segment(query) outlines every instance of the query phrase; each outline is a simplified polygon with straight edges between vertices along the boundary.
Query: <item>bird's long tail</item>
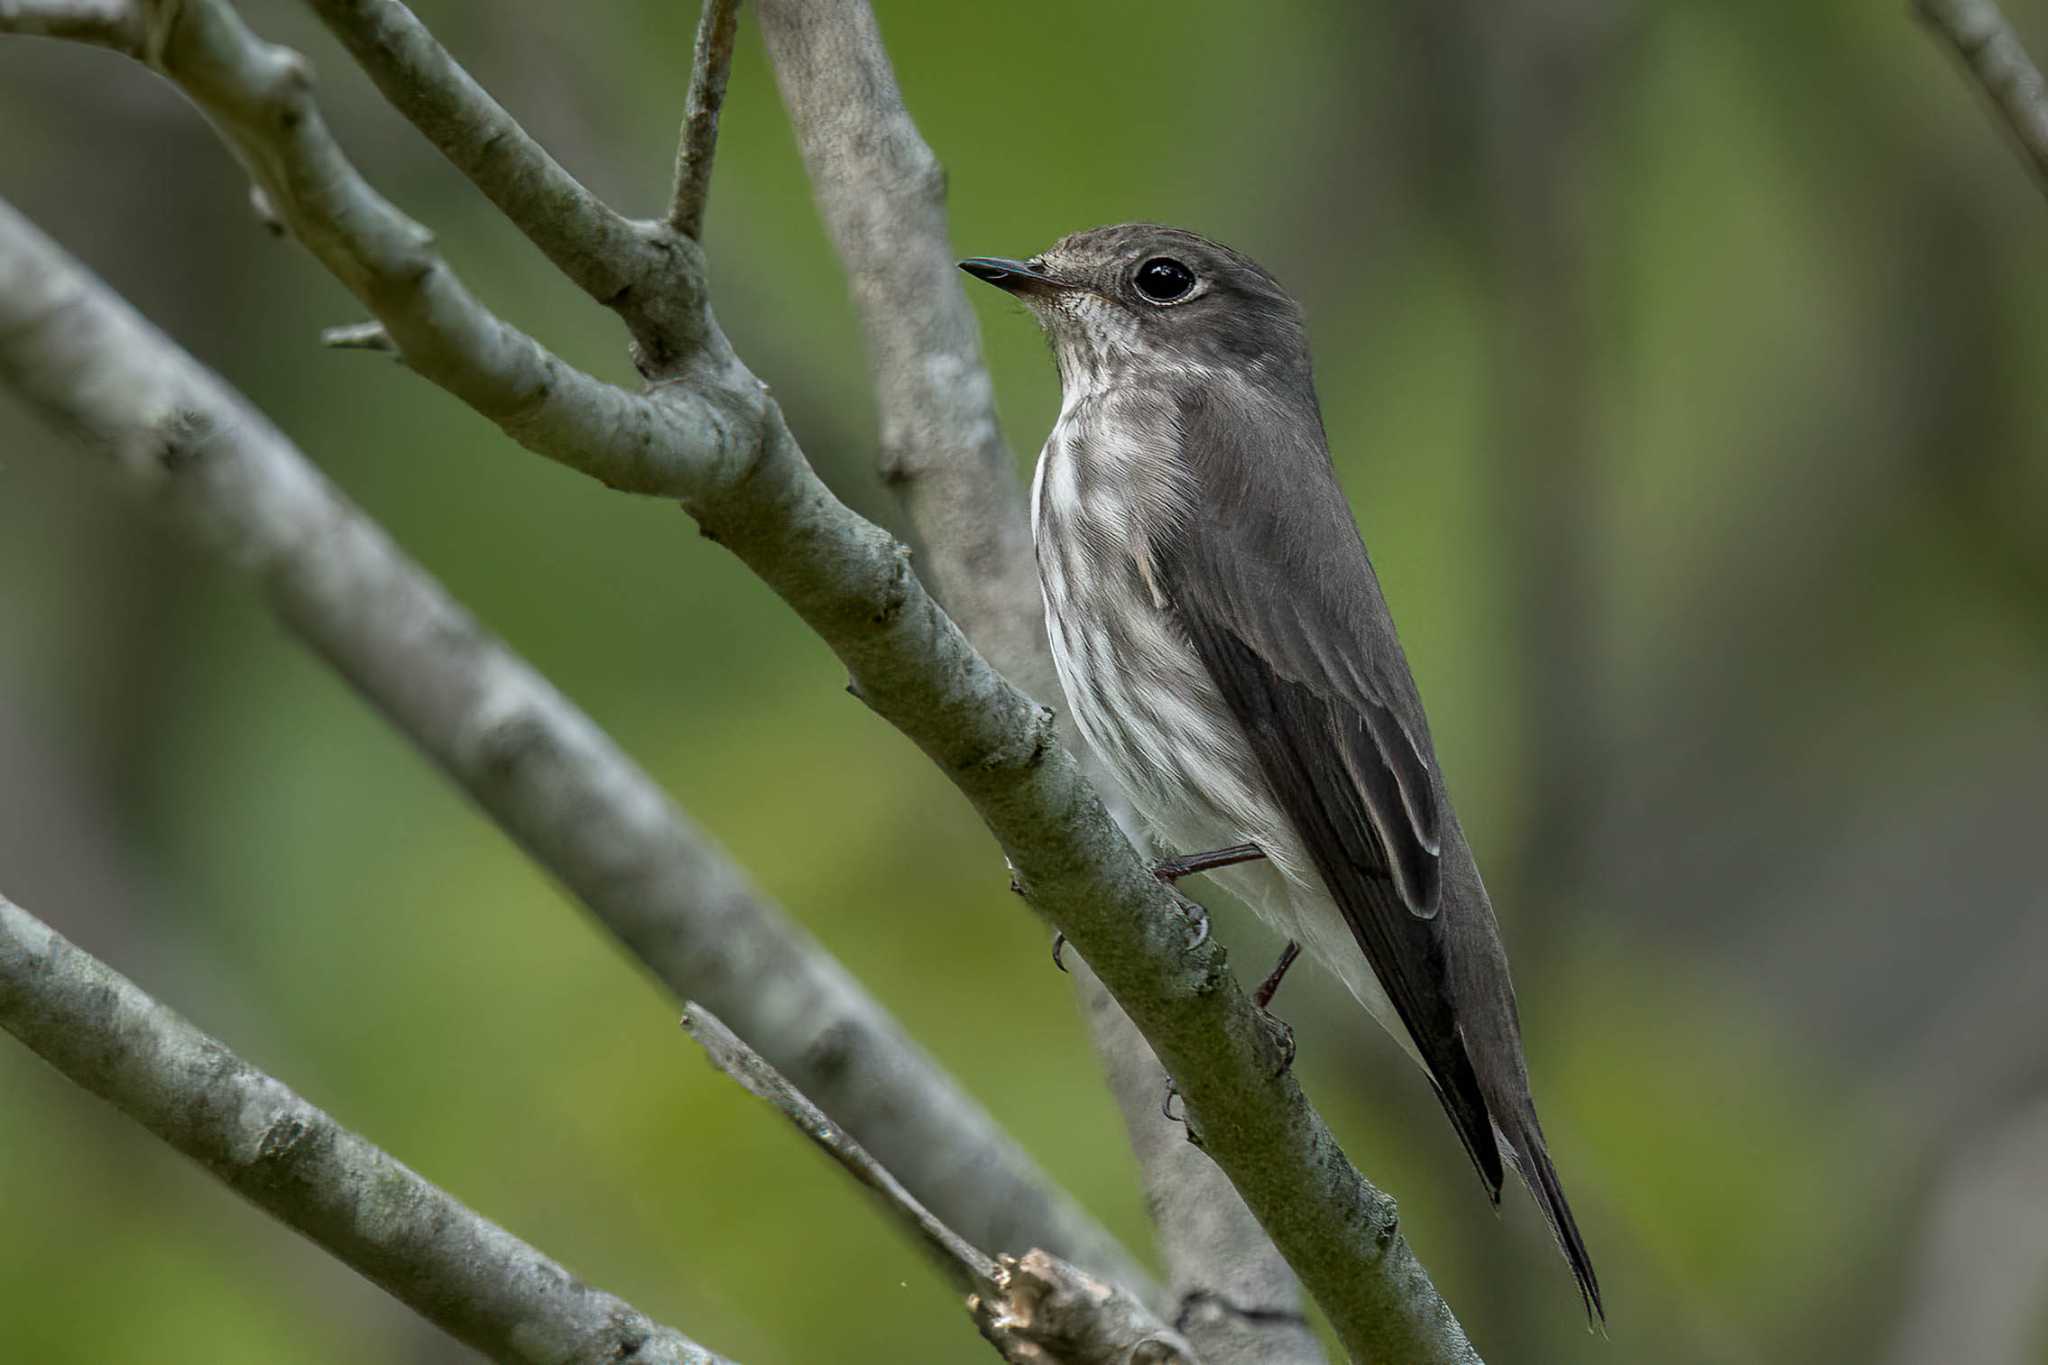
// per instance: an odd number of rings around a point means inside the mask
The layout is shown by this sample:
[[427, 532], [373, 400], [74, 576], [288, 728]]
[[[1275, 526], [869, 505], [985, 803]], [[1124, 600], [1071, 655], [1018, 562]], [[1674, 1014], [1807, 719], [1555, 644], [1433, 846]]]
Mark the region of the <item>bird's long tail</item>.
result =
[[1548, 1155], [1546, 1142], [1532, 1104], [1525, 1101], [1504, 1115], [1495, 1110], [1505, 1153], [1510, 1157], [1539, 1206], [1575, 1279], [1590, 1319], [1605, 1323], [1605, 1315], [1597, 1276], [1556, 1171]]

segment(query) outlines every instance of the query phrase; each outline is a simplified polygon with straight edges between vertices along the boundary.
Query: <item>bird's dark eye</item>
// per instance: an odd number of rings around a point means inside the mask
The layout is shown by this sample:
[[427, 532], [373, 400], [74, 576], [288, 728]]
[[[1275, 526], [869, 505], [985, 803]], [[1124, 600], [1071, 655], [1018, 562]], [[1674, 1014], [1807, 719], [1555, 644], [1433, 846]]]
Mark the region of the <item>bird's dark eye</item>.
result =
[[1176, 260], [1165, 257], [1154, 257], [1143, 263], [1134, 275], [1134, 284], [1139, 293], [1152, 302], [1162, 304], [1175, 302], [1187, 296], [1195, 286], [1196, 276], [1187, 266]]

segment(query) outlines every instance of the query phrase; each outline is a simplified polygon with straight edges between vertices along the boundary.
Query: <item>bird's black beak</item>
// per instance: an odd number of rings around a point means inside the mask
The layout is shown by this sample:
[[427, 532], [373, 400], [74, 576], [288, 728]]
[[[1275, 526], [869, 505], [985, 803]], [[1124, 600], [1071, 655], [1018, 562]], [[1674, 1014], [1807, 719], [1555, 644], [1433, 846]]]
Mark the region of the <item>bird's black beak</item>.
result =
[[1069, 287], [1028, 262], [1005, 258], [977, 257], [964, 259], [958, 263], [961, 269], [977, 278], [1013, 294]]

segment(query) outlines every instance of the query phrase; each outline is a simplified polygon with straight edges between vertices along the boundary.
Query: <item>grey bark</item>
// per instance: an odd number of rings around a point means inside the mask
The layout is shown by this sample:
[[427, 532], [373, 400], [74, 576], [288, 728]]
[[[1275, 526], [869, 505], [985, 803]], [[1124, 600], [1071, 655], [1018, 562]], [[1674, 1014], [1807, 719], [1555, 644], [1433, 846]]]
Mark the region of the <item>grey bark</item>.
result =
[[726, 91], [738, 25], [739, 0], [705, 0], [696, 36], [691, 77], [685, 100], [685, 114], [679, 139], [668, 222], [673, 229], [694, 241], [701, 238], [717, 143], [718, 121]]
[[[149, 58], [213, 117], [290, 230], [370, 309], [415, 370], [483, 412], [524, 445], [613, 485], [673, 497], [789, 603], [846, 664], [854, 692], [917, 744], [965, 794], [998, 838], [1025, 892], [1083, 953], [1181, 1085], [1192, 1139], [1202, 1143], [1229, 1176], [1356, 1357], [1408, 1363], [1478, 1359], [1399, 1231], [1393, 1203], [1352, 1166], [1279, 1058], [1276, 1042], [1228, 971], [1218, 944], [1191, 941], [1179, 899], [1150, 874], [1054, 735], [1051, 715], [1001, 680], [921, 587], [900, 544], [841, 505], [812, 472], [764, 387], [744, 368], [712, 318], [689, 240], [661, 225], [635, 225], [657, 248], [619, 264], [636, 275], [614, 304], [632, 331], [651, 389], [631, 396], [572, 371], [485, 311], [426, 248], [420, 231], [362, 182], [323, 130], [299, 58], [254, 38], [225, 0], [148, 0]], [[549, 217], [544, 202], [507, 209], [512, 219]]]
[[[846, 270], [870, 351], [881, 422], [879, 468], [908, 511], [934, 591], [983, 655], [1030, 696], [1053, 702], [1061, 696], [1049, 655], [1024, 496], [1014, 457], [1002, 437], [975, 320], [962, 290], [947, 220], [944, 171], [906, 109], [873, 14], [862, 0], [760, 0], [758, 17], [820, 212]], [[1324, 1353], [1302, 1318], [1299, 1283], [1215, 1163], [1193, 1148], [1159, 1110], [1165, 1075], [1151, 1049], [1091, 971], [1076, 963], [1076, 986], [1134, 1145], [1161, 1249], [1172, 1274], [1165, 1302], [1209, 1365], [1322, 1361]]]
[[439, 1326], [495, 1360], [533, 1365], [721, 1365], [723, 1359], [608, 1293], [586, 1286], [556, 1263], [464, 1205], [174, 1014], [117, 973], [0, 895], [0, 1025], [76, 1083], [105, 1099], [253, 1203], [303, 1234]]
[[1199, 1365], [1186, 1341], [1163, 1324], [1137, 1298], [1039, 1250], [1020, 1257], [992, 1258], [938, 1219], [852, 1137], [707, 1010], [693, 1004], [686, 1008], [682, 1025], [718, 1069], [777, 1110], [876, 1197], [891, 1216], [906, 1224], [968, 1295], [967, 1306], [987, 1340], [1013, 1365], [1058, 1361], [1065, 1365]]
[[584, 714], [475, 621], [336, 490], [263, 417], [108, 292], [26, 222], [0, 203], [0, 377], [54, 422], [109, 458], [130, 489], [168, 511], [209, 550], [257, 578], [280, 619], [399, 727], [681, 999], [700, 998], [746, 1029], [755, 1046], [807, 1087], [953, 1221], [992, 1246], [1044, 1246], [1104, 1274], [1146, 1281], [1111, 1236], [1051, 1183], [989, 1117], [831, 957], [753, 887], [744, 873]]

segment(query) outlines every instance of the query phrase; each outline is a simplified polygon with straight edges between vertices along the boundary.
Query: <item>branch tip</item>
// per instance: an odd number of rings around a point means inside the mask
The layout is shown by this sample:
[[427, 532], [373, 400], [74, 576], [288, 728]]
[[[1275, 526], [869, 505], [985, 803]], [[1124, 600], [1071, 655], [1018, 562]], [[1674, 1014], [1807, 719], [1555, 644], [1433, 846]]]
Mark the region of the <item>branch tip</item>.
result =
[[700, 240], [715, 156], [719, 119], [727, 88], [738, 25], [739, 0], [705, 0], [696, 34], [691, 75], [676, 157], [669, 226], [691, 240]]

